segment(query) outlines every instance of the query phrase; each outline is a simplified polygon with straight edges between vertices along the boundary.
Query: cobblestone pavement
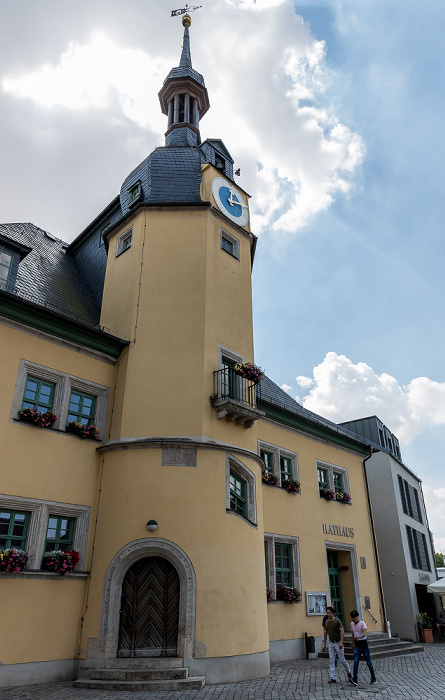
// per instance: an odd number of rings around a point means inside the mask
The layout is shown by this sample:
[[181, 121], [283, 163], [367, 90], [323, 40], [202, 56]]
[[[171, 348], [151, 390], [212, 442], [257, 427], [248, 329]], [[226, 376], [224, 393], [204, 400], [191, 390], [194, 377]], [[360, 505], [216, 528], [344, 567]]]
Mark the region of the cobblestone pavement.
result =
[[426, 645], [423, 653], [373, 661], [378, 682], [375, 686], [369, 686], [369, 673], [365, 663], [361, 662], [359, 673], [359, 686], [355, 688], [347, 683], [343, 668], [338, 668], [336, 685], [329, 685], [328, 661], [323, 659], [289, 661], [273, 664], [270, 677], [253, 681], [221, 685], [207, 685], [200, 691], [160, 692], [139, 691], [131, 692], [76, 689], [68, 682], [5, 688], [0, 690], [0, 700], [251, 700], [257, 698], [261, 700], [329, 700], [336, 698], [361, 700], [366, 698], [392, 700], [443, 700], [445, 696], [445, 644]]

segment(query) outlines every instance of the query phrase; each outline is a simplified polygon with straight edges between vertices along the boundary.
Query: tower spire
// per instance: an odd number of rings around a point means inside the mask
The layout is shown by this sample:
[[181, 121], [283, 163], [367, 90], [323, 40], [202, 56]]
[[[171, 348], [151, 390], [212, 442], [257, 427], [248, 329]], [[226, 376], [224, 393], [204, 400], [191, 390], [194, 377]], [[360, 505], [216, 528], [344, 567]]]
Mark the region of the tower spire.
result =
[[168, 126], [166, 134], [166, 146], [194, 146], [199, 145], [201, 141], [199, 129], [199, 121], [210, 107], [208, 95], [203, 76], [192, 68], [189, 29], [192, 20], [188, 14], [184, 14], [182, 21], [184, 28], [184, 33], [182, 49], [179, 66], [171, 70], [165, 81], [159, 93], [159, 98], [162, 112], [168, 116]]

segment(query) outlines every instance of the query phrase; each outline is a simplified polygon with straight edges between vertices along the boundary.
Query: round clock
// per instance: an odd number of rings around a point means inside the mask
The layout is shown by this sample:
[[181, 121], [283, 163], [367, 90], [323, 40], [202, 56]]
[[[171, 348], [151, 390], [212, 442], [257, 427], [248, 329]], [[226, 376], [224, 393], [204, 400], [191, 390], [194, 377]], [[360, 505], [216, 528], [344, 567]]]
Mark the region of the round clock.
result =
[[221, 177], [215, 177], [212, 182], [212, 192], [215, 202], [222, 213], [232, 221], [240, 226], [245, 226], [249, 218], [248, 206], [245, 202], [241, 194], [232, 183]]

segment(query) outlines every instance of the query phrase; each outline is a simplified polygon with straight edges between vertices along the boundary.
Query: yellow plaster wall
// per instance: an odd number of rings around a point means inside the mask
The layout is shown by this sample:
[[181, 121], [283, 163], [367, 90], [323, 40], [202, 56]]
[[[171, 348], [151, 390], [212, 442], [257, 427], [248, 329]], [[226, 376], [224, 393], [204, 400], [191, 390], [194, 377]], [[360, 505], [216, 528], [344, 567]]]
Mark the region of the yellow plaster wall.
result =
[[[186, 552], [194, 567], [197, 584], [196, 637], [206, 650], [207, 657], [226, 656], [263, 651], [268, 648], [268, 639], [265, 604], [264, 537], [261, 522], [261, 491], [258, 495], [258, 527], [254, 528], [235, 514], [226, 512], [225, 452], [199, 450], [197, 467], [161, 466], [161, 449], [147, 449], [105, 454], [104, 472], [88, 611], [82, 645], [86, 649], [87, 638], [98, 636], [103, 581], [108, 565], [116, 553], [126, 544], [137, 539], [159, 537], [174, 542]], [[147, 532], [146, 523], [150, 518], [158, 521], [158, 529], [153, 533]], [[255, 462], [244, 462], [259, 478], [260, 468]], [[156, 490], [151, 489], [156, 482]]]

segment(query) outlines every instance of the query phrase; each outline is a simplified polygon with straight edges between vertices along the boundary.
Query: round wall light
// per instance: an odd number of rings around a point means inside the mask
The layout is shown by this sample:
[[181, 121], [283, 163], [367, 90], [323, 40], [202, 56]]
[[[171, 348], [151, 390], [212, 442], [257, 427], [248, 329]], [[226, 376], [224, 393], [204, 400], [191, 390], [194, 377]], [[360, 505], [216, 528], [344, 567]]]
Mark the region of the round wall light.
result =
[[150, 531], [154, 531], [157, 529], [158, 525], [157, 521], [153, 520], [149, 520], [146, 525], [148, 530]]

